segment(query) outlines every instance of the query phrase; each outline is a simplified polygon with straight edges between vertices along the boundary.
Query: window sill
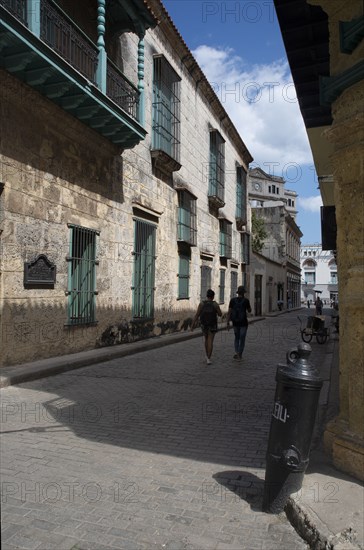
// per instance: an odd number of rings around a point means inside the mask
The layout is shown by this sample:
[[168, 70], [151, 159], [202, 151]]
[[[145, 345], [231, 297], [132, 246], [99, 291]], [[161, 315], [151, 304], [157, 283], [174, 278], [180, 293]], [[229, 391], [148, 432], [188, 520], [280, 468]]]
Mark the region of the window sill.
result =
[[221, 198], [215, 195], [208, 195], [208, 200], [210, 205], [218, 208], [222, 208], [225, 204], [225, 201]]
[[151, 152], [152, 164], [154, 169], [157, 169], [167, 175], [169, 175], [175, 171], [179, 171], [182, 166], [178, 161], [173, 158], [167, 153], [162, 150], [158, 149], [152, 149]]

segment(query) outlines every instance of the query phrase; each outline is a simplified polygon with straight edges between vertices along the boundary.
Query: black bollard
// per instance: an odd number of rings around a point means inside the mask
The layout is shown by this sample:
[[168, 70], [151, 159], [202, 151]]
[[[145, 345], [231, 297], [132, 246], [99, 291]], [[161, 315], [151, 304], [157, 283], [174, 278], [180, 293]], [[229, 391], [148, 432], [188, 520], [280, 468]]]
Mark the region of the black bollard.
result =
[[300, 490], [302, 486], [303, 477], [309, 461], [309, 454], [317, 410], [320, 391], [323, 383], [318, 371], [308, 360], [312, 350], [308, 343], [300, 343], [297, 347], [287, 353], [287, 365], [278, 365], [276, 376], [277, 383], [269, 437], [263, 503], [263, 511], [273, 513], [279, 513], [283, 511], [289, 495]]

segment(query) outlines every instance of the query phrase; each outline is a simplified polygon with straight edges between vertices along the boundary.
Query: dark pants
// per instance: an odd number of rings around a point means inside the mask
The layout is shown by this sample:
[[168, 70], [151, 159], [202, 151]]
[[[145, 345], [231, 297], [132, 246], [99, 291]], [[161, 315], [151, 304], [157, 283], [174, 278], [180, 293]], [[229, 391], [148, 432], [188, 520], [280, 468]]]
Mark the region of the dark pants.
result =
[[234, 343], [235, 351], [237, 354], [242, 355], [245, 346], [245, 342], [248, 326], [233, 326], [235, 338]]

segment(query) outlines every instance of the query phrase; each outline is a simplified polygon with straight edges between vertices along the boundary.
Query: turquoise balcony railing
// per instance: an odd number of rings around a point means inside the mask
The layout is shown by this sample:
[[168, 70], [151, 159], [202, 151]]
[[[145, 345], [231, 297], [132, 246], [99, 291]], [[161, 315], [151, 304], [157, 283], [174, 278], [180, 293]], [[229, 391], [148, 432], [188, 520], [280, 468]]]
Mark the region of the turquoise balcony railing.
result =
[[115, 143], [127, 148], [132, 147], [145, 137], [146, 132], [139, 122], [139, 90], [125, 76], [111, 60], [107, 58], [106, 79], [106, 86], [103, 93], [98, 78], [99, 51], [97, 46], [53, 0], [40, 0], [39, 13], [40, 22], [38, 34], [31, 31], [31, 12], [29, 0], [0, 0], [0, 66], [36, 89], [41, 93]]

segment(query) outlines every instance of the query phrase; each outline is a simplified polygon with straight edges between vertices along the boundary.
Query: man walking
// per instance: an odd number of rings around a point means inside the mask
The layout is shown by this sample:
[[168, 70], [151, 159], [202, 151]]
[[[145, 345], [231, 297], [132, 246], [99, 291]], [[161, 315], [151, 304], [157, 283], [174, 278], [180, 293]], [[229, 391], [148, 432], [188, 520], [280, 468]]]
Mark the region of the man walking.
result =
[[245, 345], [245, 341], [248, 328], [247, 312], [251, 313], [251, 308], [249, 300], [244, 297], [245, 289], [243, 286], [239, 286], [237, 292], [238, 296], [230, 300], [227, 318], [227, 328], [229, 329], [230, 320], [232, 321], [235, 336], [234, 345], [235, 350], [234, 359], [241, 360]]
[[207, 299], [201, 302], [198, 307], [197, 311], [192, 323], [191, 332], [197, 325], [199, 319], [204, 337], [204, 340], [206, 356], [206, 362], [209, 366], [211, 363], [211, 357], [213, 349], [213, 343], [215, 335], [218, 329], [217, 324], [217, 316], [221, 317], [222, 313], [220, 307], [214, 299], [215, 293], [212, 289], [208, 289], [206, 296]]

